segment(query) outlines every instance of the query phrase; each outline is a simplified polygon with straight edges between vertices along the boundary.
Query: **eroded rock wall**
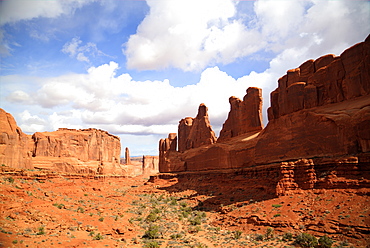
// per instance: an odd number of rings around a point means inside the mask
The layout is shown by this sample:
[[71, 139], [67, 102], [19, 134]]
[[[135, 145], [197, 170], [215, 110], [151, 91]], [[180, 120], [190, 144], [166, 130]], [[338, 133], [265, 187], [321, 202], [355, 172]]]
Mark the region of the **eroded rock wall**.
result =
[[254, 87], [247, 88], [247, 94], [244, 96], [243, 101], [233, 96], [229, 98], [230, 107], [230, 111], [221, 131], [220, 132], [220, 136], [218, 140], [221, 142], [226, 139], [238, 136], [245, 133], [254, 132], [258, 132], [263, 129], [262, 118], [262, 89]]
[[121, 149], [120, 140], [117, 136], [112, 135], [105, 131], [96, 129], [84, 129], [80, 130], [61, 128], [53, 132], [37, 132], [31, 136], [24, 134], [10, 114], [0, 108], [0, 130], [1, 134], [0, 139], [0, 163], [16, 168], [24, 168], [28, 169], [35, 168], [40, 168], [60, 171], [64, 172], [83, 173], [114, 174], [124, 174], [125, 172], [120, 165], [120, 153]]
[[[327, 158], [333, 161], [341, 157], [350, 155], [357, 156], [370, 154], [370, 37], [364, 41], [349, 48], [339, 56], [326, 55], [314, 60], [308, 60], [297, 68], [288, 70], [286, 74], [278, 80], [278, 88], [271, 93], [271, 106], [268, 110], [269, 124], [262, 130], [260, 114], [261, 94], [260, 90], [256, 88], [248, 89], [247, 94], [242, 101], [234, 97], [230, 98], [231, 110], [216, 143], [202, 146], [195, 148], [179, 141], [182, 145], [181, 153], [174, 151], [167, 154], [166, 161], [166, 172], [175, 171], [193, 171], [244, 168], [293, 161], [304, 161], [300, 159]], [[179, 133], [183, 136], [189, 136], [194, 118], [180, 120]], [[302, 188], [310, 187], [296, 180], [293, 182]], [[289, 166], [285, 166], [286, 173], [289, 182]]]
[[32, 141], [30, 136], [23, 133], [21, 129], [17, 125], [15, 120], [12, 115], [6, 112], [0, 108], [0, 163], [14, 168], [22, 168], [31, 169], [33, 168], [31, 160], [32, 154]]

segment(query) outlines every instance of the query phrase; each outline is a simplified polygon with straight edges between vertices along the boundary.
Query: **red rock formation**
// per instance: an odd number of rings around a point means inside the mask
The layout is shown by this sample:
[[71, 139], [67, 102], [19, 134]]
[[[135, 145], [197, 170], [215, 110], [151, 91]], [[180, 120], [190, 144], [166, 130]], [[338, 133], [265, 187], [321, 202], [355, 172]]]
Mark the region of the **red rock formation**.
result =
[[[334, 160], [341, 157], [351, 155], [362, 157], [370, 152], [370, 35], [365, 41], [346, 50], [339, 56], [329, 55], [323, 56], [315, 60], [308, 60], [296, 69], [288, 70], [286, 74], [278, 80], [278, 88], [271, 93], [271, 106], [268, 111], [269, 122], [265, 129], [258, 133], [261, 127], [258, 123], [260, 113], [258, 109], [260, 91], [254, 87], [242, 101], [234, 97], [230, 98], [231, 110], [221, 132], [221, 136], [217, 143], [191, 149], [166, 157], [166, 171], [195, 171], [240, 168], [245, 168], [289, 161], [303, 161], [304, 165], [296, 164], [295, 168], [301, 168], [303, 172], [297, 170], [293, 172], [306, 175], [307, 179], [302, 179], [304, 183], [297, 180], [293, 181], [301, 188], [311, 188], [315, 180], [309, 158], [330, 158]], [[192, 119], [185, 119], [180, 122], [179, 132], [184, 136], [190, 135], [191, 123]], [[248, 103], [247, 99], [251, 99], [248, 105], [257, 106], [252, 112], [257, 114], [249, 118], [241, 110], [243, 105]], [[247, 131], [249, 127], [256, 127], [255, 134]], [[257, 120], [255, 125], [251, 125], [250, 120]], [[284, 179], [279, 187], [284, 188]]]
[[10, 167], [17, 168], [23, 168], [32, 169], [31, 157], [32, 155], [31, 151], [32, 149], [32, 142], [29, 135], [24, 134], [20, 128], [17, 125], [12, 115], [6, 112], [0, 108], [0, 164], [4, 164]]
[[170, 133], [166, 139], [161, 139], [159, 142], [159, 170], [163, 172], [169, 172], [173, 170], [173, 164], [171, 169], [171, 166], [169, 160], [169, 153], [170, 155], [172, 151], [176, 153], [177, 141], [177, 137], [176, 133]]
[[188, 118], [182, 119], [179, 123], [178, 130], [179, 136], [178, 140], [179, 146], [179, 152], [182, 152], [186, 150], [198, 147], [215, 143], [217, 139], [213, 131], [209, 121], [208, 115], [208, 111], [207, 107], [203, 104], [199, 105], [198, 113], [196, 118], [186, 117]]
[[252, 132], [258, 132], [263, 129], [262, 120], [262, 90], [254, 87], [247, 88], [247, 93], [244, 97], [242, 101], [234, 96], [229, 98], [230, 106], [230, 111], [227, 119], [223, 125], [223, 127], [220, 133], [219, 141], [238, 136], [245, 133]]
[[125, 172], [120, 165], [120, 140], [117, 136], [112, 135], [105, 131], [94, 129], [84, 129], [80, 130], [61, 128], [53, 132], [37, 132], [31, 136], [23, 133], [11, 115], [0, 108], [1, 135], [0, 138], [0, 162], [9, 166], [17, 168], [41, 168], [66, 172], [89, 173], [112, 174], [124, 174]]
[[125, 162], [126, 166], [127, 164], [131, 164], [130, 154], [129, 149], [127, 146], [125, 149]]
[[159, 157], [157, 156], [151, 156], [145, 155], [147, 156], [143, 156], [142, 169], [143, 167], [143, 174], [146, 175], [158, 173], [159, 169]]

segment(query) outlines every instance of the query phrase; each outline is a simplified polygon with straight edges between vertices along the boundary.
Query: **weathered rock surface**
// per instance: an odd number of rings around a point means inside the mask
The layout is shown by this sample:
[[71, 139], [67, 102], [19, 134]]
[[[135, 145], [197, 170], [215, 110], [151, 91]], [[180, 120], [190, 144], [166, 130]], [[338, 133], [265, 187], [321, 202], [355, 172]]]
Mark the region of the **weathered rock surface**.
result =
[[[306, 183], [295, 180], [291, 185], [286, 187], [310, 188], [314, 180], [310, 159], [327, 158], [332, 162], [346, 156], [354, 156], [360, 158], [358, 163], [364, 163], [369, 165], [369, 161], [360, 160], [369, 155], [370, 151], [370, 40], [369, 36], [364, 42], [354, 45], [343, 52], [340, 56], [326, 55], [314, 60], [308, 60], [297, 68], [288, 70], [286, 74], [278, 80], [278, 88], [271, 93], [271, 106], [268, 110], [269, 124], [262, 130], [260, 114], [260, 90], [255, 88], [250, 89], [242, 101], [234, 97], [230, 98], [231, 110], [216, 143], [196, 148], [182, 143], [180, 153], [174, 150], [166, 154], [166, 170], [160, 168], [160, 172], [214, 170], [225, 169], [246, 168], [285, 162], [282, 180], [278, 187], [283, 188], [292, 177], [289, 161], [298, 161], [307, 165], [293, 166], [303, 168], [303, 172], [293, 171], [304, 175], [312, 180]], [[189, 136], [193, 119], [182, 119], [179, 126], [179, 135]], [[249, 116], [245, 115], [247, 109], [251, 110]]]
[[119, 174], [124, 174], [125, 171], [120, 167], [120, 153], [121, 147], [119, 138], [105, 131], [96, 129], [84, 129], [80, 130], [61, 128], [53, 132], [37, 132], [31, 136], [23, 133], [11, 115], [0, 108], [1, 133], [0, 140], [0, 163], [16, 168], [41, 168], [65, 172], [80, 173]]
[[153, 156], [145, 155], [144, 157], [143, 155], [143, 160], [142, 164], [143, 172], [144, 175], [154, 174], [159, 172], [159, 157], [157, 156]]
[[247, 94], [244, 96], [243, 101], [233, 96], [229, 98], [230, 106], [230, 111], [227, 119], [223, 125], [218, 141], [222, 141], [228, 138], [239, 136], [239, 135], [251, 132], [258, 132], [263, 129], [262, 120], [262, 90], [258, 88], [254, 87], [247, 88]]
[[32, 154], [32, 143], [29, 135], [24, 134], [21, 129], [17, 126], [16, 122], [12, 115], [6, 112], [0, 108], [0, 164], [4, 164], [11, 167], [16, 168], [25, 168], [29, 169], [33, 168], [31, 160]]
[[128, 147], [126, 147], [125, 150], [125, 163], [126, 165], [131, 164], [130, 152]]
[[183, 119], [179, 122], [178, 131], [179, 136], [178, 137], [178, 143], [179, 147], [177, 151], [182, 152], [189, 149], [200, 147], [205, 145], [214, 144], [217, 139], [212, 129], [208, 116], [208, 108], [203, 104], [201, 104], [198, 109], [198, 115], [194, 118], [188, 117]]
[[121, 151], [120, 139], [116, 136], [112, 135], [105, 131], [91, 128], [79, 130], [71, 129], [61, 128], [56, 131], [50, 132], [36, 133], [32, 135], [34, 146], [32, 154], [34, 167], [43, 168], [59, 168], [63, 170], [68, 170], [70, 166], [72, 170], [82, 170], [81, 172], [87, 169], [92, 172], [95, 171], [100, 174], [123, 173], [123, 171], [120, 166], [120, 149]]

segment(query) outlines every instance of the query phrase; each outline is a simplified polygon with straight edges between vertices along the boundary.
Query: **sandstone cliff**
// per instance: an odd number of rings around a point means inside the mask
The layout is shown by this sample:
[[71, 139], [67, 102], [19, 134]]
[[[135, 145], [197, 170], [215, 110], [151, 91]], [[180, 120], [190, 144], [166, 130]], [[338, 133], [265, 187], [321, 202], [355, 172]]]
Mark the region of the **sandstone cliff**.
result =
[[109, 174], [124, 174], [125, 172], [120, 165], [120, 153], [121, 147], [119, 138], [105, 131], [96, 129], [84, 129], [80, 130], [61, 128], [53, 132], [37, 132], [31, 136], [23, 133], [11, 115], [0, 108], [0, 130], [1, 134], [0, 139], [0, 163], [16, 168], [23, 168], [27, 169], [36, 168], [40, 168], [66, 172]]
[[0, 164], [4, 164], [11, 167], [16, 168], [25, 168], [29, 169], [33, 168], [31, 160], [32, 154], [32, 143], [29, 135], [24, 134], [20, 128], [17, 125], [12, 115], [6, 112], [0, 108]]
[[196, 148], [201, 146], [215, 143], [217, 139], [215, 135], [210, 124], [208, 116], [208, 109], [203, 103], [199, 107], [197, 116], [194, 118], [188, 117], [183, 119], [179, 122], [178, 131], [178, 151], [182, 152], [189, 149]]
[[[242, 101], [234, 97], [230, 98], [231, 109], [228, 118], [225, 122], [219, 138], [216, 143], [193, 148], [179, 141], [179, 153], [174, 148], [162, 154], [161, 160], [166, 162], [166, 167], [160, 167], [160, 172], [179, 171], [193, 171], [244, 168], [285, 162], [324, 158], [334, 161], [350, 156], [355, 157], [359, 163], [369, 163], [370, 153], [370, 38], [345, 50], [340, 56], [329, 55], [323, 56], [315, 60], [308, 60], [296, 69], [288, 70], [286, 74], [278, 80], [278, 88], [271, 93], [271, 106], [268, 110], [269, 124], [262, 130], [260, 107], [261, 102], [260, 89], [252, 88], [247, 90], [247, 94]], [[192, 119], [186, 118], [180, 121], [179, 130], [179, 136], [189, 136]], [[283, 179], [279, 187], [284, 188], [285, 183]], [[285, 171], [289, 171], [287, 166], [283, 166]], [[300, 187], [305, 187], [302, 183], [298, 183]], [[308, 168], [306, 175], [310, 173]]]
[[223, 125], [218, 141], [222, 141], [226, 139], [238, 136], [245, 133], [254, 132], [258, 132], [263, 129], [262, 122], [262, 90], [258, 88], [254, 87], [247, 88], [247, 93], [244, 97], [242, 101], [234, 96], [229, 98], [230, 106], [230, 111], [227, 119]]

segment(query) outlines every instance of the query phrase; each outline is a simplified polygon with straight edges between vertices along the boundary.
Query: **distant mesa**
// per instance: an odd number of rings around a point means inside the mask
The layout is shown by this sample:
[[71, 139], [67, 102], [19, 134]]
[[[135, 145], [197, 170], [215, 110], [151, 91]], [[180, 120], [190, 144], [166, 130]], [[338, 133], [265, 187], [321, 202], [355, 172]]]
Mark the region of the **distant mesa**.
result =
[[69, 173], [76, 173], [104, 175], [115, 175], [134, 176], [143, 174], [144, 170], [148, 174], [154, 173], [158, 172], [158, 157], [153, 156], [145, 157], [136, 167], [127, 165], [132, 165], [128, 147], [125, 151], [126, 164], [120, 164], [121, 145], [119, 137], [112, 135], [105, 131], [92, 128], [76, 130], [77, 129], [60, 128], [56, 131], [52, 132], [37, 132], [32, 135], [24, 134], [17, 125], [12, 115], [0, 108], [0, 163], [15, 168], [28, 169], [32, 169], [36, 168]]

